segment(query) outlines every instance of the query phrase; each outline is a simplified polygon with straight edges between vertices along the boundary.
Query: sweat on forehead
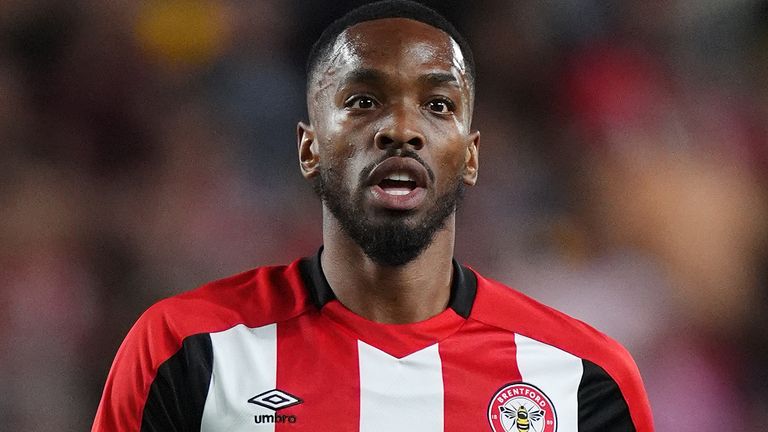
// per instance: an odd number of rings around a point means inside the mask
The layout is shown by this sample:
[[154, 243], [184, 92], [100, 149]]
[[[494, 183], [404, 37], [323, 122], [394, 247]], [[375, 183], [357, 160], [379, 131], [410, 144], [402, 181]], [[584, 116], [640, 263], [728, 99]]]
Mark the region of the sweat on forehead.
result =
[[351, 11], [329, 25], [314, 44], [308, 58], [306, 67], [308, 90], [317, 66], [327, 60], [339, 35], [352, 26], [363, 22], [389, 18], [406, 18], [421, 22], [447, 33], [457, 44], [462, 54], [471, 86], [474, 87], [475, 69], [473, 57], [470, 47], [458, 31], [442, 15], [423, 5], [409, 0], [386, 0], [365, 5]]

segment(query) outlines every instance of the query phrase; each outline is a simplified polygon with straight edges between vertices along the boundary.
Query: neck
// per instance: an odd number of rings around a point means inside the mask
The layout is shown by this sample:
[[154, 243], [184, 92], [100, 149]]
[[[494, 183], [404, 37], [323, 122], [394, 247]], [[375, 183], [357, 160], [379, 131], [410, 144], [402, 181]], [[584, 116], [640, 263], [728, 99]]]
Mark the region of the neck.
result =
[[354, 241], [343, 232], [334, 217], [324, 213], [323, 233], [324, 247], [321, 259], [323, 271], [337, 299], [346, 307], [360, 316], [376, 322], [397, 324], [423, 321], [440, 313], [448, 306], [453, 269], [452, 264], [455, 230], [455, 220], [452, 214], [441, 230], [436, 233], [433, 242], [415, 259], [401, 266], [382, 266], [371, 260]]

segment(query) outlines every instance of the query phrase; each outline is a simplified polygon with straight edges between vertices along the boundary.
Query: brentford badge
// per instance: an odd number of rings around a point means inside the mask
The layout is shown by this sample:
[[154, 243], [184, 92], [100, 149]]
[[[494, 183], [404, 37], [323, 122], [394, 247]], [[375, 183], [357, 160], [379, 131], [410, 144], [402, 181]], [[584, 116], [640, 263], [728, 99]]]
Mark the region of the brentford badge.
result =
[[550, 400], [541, 390], [530, 384], [522, 382], [506, 384], [498, 390], [490, 401], [487, 415], [491, 428], [495, 432], [557, 432], [557, 421], [555, 409]]

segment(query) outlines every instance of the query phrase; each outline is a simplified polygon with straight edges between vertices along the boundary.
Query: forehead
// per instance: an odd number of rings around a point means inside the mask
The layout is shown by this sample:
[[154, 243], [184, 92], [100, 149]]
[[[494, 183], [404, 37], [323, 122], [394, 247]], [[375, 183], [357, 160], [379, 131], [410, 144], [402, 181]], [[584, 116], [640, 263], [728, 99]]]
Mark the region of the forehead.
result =
[[425, 66], [446, 71], [456, 75], [457, 80], [466, 82], [466, 65], [458, 44], [446, 33], [425, 23], [405, 18], [387, 18], [359, 23], [347, 29], [338, 36], [330, 51], [326, 65], [326, 72], [359, 68], [373, 68], [385, 70], [389, 69], [401, 72], [412, 66]]

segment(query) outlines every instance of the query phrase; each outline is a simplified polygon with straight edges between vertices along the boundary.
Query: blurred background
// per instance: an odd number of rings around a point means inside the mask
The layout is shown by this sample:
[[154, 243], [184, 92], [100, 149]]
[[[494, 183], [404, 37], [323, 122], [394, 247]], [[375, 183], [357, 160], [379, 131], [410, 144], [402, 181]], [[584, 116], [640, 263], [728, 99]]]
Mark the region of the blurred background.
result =
[[[625, 344], [636, 358], [645, 380], [659, 431], [764, 430], [768, 417], [768, 15], [768, 0], [563, 1], [424, 1], [450, 18], [472, 43], [478, 67], [478, 94], [474, 127], [482, 131], [480, 182], [468, 194], [459, 217], [457, 257], [474, 268], [592, 324]], [[313, 41], [331, 20], [363, 1], [235, 0], [1, 0], [0, 5], [0, 383], [0, 429], [19, 431], [89, 430], [112, 358], [126, 332], [142, 311], [156, 300], [258, 265], [285, 263], [314, 252], [320, 243], [320, 204], [300, 175], [296, 155], [295, 122], [306, 118], [303, 63]]]

